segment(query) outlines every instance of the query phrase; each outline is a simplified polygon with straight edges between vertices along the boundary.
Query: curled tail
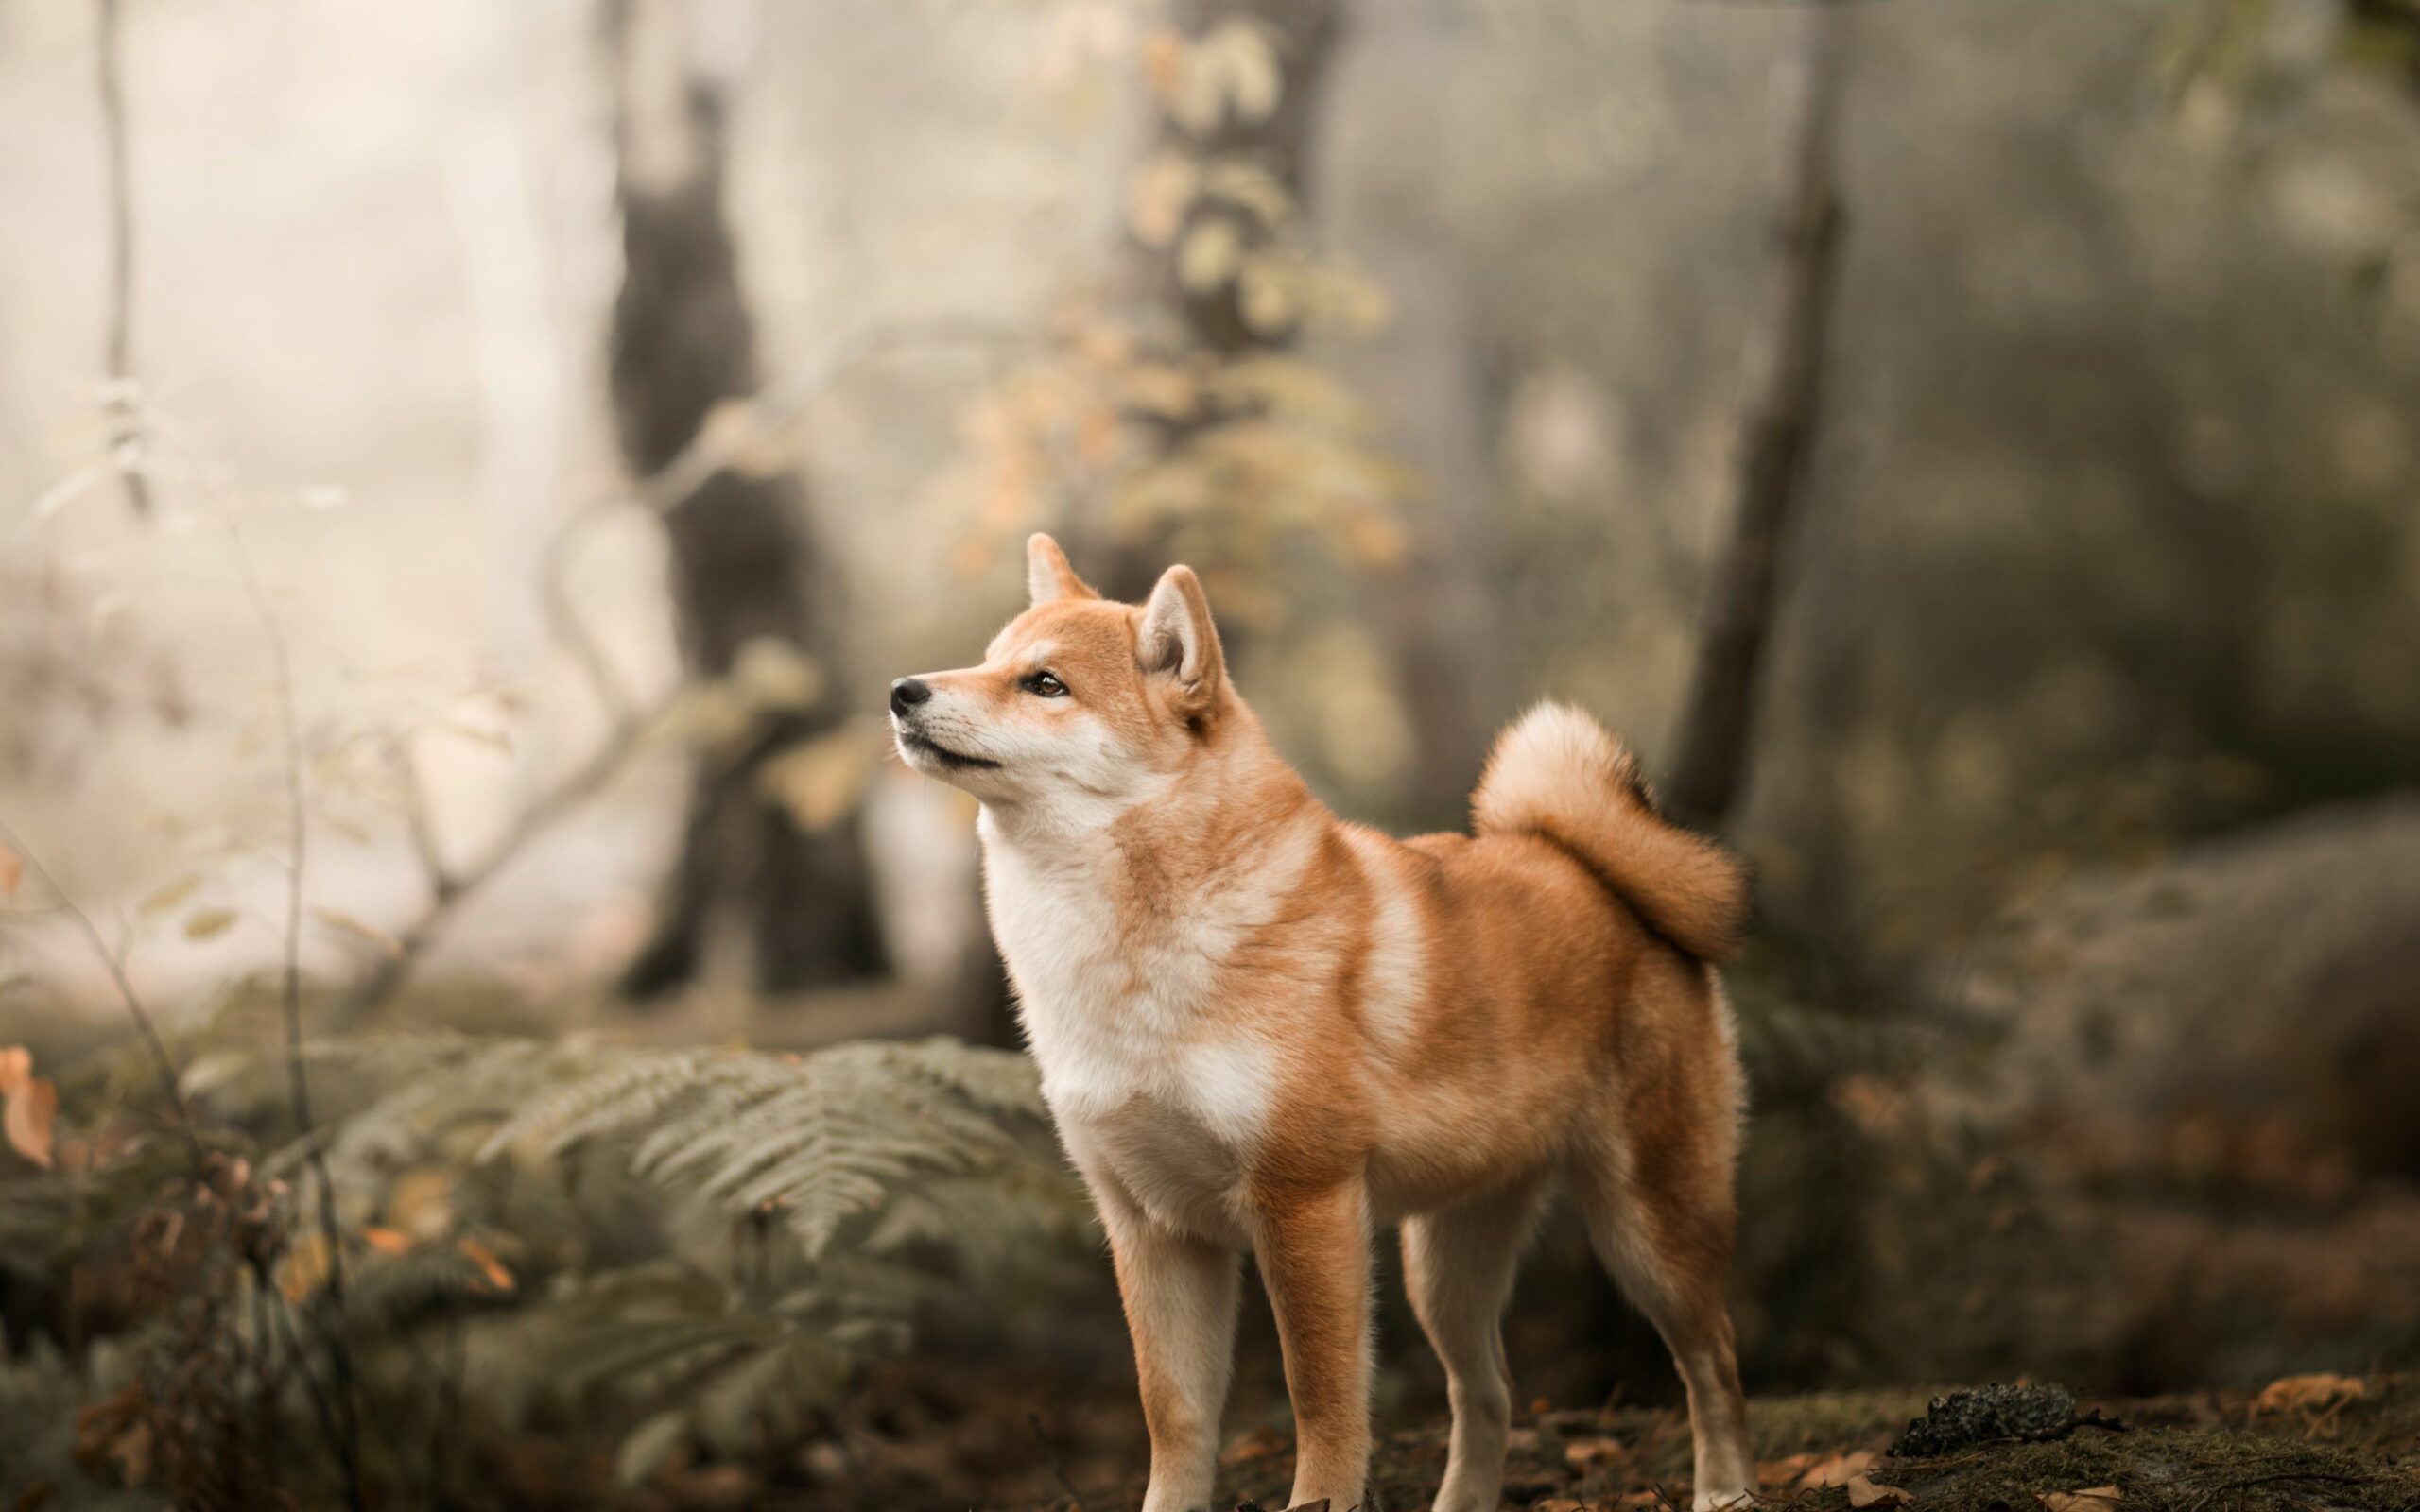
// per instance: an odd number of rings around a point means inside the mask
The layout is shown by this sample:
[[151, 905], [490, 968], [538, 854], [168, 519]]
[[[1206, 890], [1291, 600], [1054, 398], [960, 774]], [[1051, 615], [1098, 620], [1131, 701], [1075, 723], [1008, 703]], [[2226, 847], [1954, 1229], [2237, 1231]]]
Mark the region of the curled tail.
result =
[[1500, 734], [1473, 798], [1475, 828], [1479, 834], [1530, 833], [1549, 839], [1580, 860], [1659, 935], [1692, 956], [1718, 963], [1733, 954], [1747, 919], [1748, 882], [1742, 865], [1723, 847], [1662, 819], [1632, 753], [1596, 721], [1568, 705], [1546, 701], [1533, 708]]

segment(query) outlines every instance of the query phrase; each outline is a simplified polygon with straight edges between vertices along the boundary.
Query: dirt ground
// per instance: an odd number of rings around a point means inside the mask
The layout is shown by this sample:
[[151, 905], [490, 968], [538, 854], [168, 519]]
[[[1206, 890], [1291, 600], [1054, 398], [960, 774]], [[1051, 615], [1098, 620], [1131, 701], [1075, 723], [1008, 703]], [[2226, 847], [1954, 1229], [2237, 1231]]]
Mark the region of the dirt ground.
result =
[[[2420, 1507], [2420, 1375], [2293, 1378], [2266, 1388], [2134, 1399], [2084, 1398], [2083, 1407], [2123, 1424], [2122, 1432], [2084, 1427], [2052, 1442], [1988, 1442], [1939, 1459], [1893, 1459], [1884, 1452], [1935, 1392], [1900, 1390], [1767, 1398], [1751, 1402], [1763, 1504], [1819, 1512], [1903, 1505], [1944, 1512], [2394, 1512]], [[989, 1512], [1126, 1512], [1140, 1503], [1143, 1458], [1139, 1415], [1111, 1395], [1078, 1406], [1017, 1372], [969, 1378], [906, 1364], [884, 1372], [775, 1486], [722, 1469], [675, 1470], [629, 1503], [656, 1512], [746, 1506], [817, 1508], [982, 1508]], [[1572, 1408], [1531, 1402], [1517, 1410], [1504, 1503], [1530, 1512], [1601, 1512], [1688, 1506], [1689, 1435], [1676, 1408]], [[1378, 1507], [1411, 1512], [1427, 1507], [1445, 1464], [1445, 1426], [1441, 1417], [1381, 1437], [1374, 1479]], [[1293, 1467], [1290, 1435], [1264, 1426], [1235, 1435], [1221, 1455], [1221, 1494], [1239, 1506], [1282, 1507]]]

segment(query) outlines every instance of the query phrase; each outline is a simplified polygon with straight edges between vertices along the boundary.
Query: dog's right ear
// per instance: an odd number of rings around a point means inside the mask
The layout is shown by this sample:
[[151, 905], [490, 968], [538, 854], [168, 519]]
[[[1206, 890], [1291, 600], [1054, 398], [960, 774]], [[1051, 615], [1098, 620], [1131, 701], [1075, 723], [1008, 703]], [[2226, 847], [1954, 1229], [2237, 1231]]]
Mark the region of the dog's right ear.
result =
[[1031, 604], [1036, 606], [1063, 598], [1092, 599], [1100, 596], [1074, 572], [1065, 556], [1054, 540], [1046, 534], [1035, 533], [1029, 538], [1028, 549], [1028, 583]]

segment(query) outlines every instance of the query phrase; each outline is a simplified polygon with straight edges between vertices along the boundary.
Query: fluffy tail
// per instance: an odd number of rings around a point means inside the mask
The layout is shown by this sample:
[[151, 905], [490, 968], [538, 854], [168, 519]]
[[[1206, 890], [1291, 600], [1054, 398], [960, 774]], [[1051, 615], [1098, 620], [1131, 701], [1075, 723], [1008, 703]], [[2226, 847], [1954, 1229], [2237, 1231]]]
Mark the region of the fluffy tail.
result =
[[1531, 709], [1499, 736], [1473, 799], [1475, 828], [1478, 833], [1531, 833], [1550, 839], [1579, 859], [1659, 935], [1691, 955], [1718, 963], [1733, 954], [1747, 918], [1748, 889], [1744, 868], [1722, 847], [1662, 819], [1631, 752], [1593, 719], [1568, 705], [1547, 702]]

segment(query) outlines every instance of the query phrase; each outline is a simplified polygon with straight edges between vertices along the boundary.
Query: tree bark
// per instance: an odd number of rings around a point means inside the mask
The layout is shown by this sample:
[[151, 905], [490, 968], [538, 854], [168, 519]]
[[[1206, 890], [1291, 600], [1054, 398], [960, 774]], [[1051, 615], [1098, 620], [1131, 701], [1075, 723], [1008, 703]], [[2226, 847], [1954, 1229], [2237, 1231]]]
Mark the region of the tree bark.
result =
[[[745, 919], [758, 988], [795, 991], [875, 975], [886, 967], [856, 814], [811, 833], [759, 787], [766, 764], [796, 745], [837, 730], [844, 718], [831, 579], [813, 536], [802, 480], [794, 473], [757, 475], [722, 468], [665, 513], [673, 593], [686, 662], [704, 679], [728, 676], [751, 643], [769, 640], [793, 649], [822, 673], [823, 689], [803, 706], [763, 715], [730, 747], [701, 755], [680, 850], [654, 934], [624, 975], [626, 993], [651, 999], [689, 981], [700, 971], [711, 925], [727, 911]], [[614, 12], [619, 66], [617, 201], [622, 219], [625, 274], [611, 323], [610, 382], [619, 448], [634, 475], [655, 475], [683, 452], [717, 405], [751, 396], [757, 385], [755, 335], [724, 210], [724, 91], [691, 65], [683, 8], [666, 0], [622, 0]]]
[[1821, 416], [1824, 367], [1836, 290], [1841, 225], [1837, 159], [1846, 16], [1841, 0], [1810, 0], [1800, 8], [1805, 33], [1786, 62], [1785, 146], [1788, 183], [1778, 221], [1771, 280], [1751, 341], [1731, 529], [1705, 598], [1696, 662], [1668, 788], [1673, 809], [1691, 823], [1720, 829], [1730, 816], [1747, 782], [1761, 669], [1776, 609], [1782, 554], [1802, 498]]
[[[1245, 27], [1267, 42], [1275, 62], [1274, 94], [1266, 111], [1246, 109], [1232, 98], [1207, 116], [1194, 117], [1176, 104], [1166, 87], [1155, 87], [1147, 159], [1185, 163], [1199, 178], [1175, 233], [1153, 246], [1132, 239], [1127, 249], [1135, 325], [1144, 343], [1173, 361], [1202, 356], [1224, 362], [1292, 347], [1298, 335], [1291, 323], [1257, 323], [1247, 315], [1243, 280], [1234, 274], [1190, 284], [1184, 273], [1184, 249], [1206, 232], [1230, 234], [1238, 249], [1237, 263], [1285, 241], [1306, 215], [1313, 193], [1311, 163], [1331, 66], [1344, 26], [1347, 0], [1176, 0], [1170, 20], [1187, 47], [1199, 47], [1231, 27]], [[1072, 519], [1068, 532], [1103, 593], [1129, 601], [1147, 595], [1162, 567], [1166, 542], [1156, 531], [1141, 541], [1111, 539], [1091, 521]], [[1168, 454], [1233, 417], [1205, 407], [1178, 420], [1156, 419], [1159, 448]], [[1282, 192], [1282, 207], [1239, 191], [1234, 169], [1252, 169]]]

